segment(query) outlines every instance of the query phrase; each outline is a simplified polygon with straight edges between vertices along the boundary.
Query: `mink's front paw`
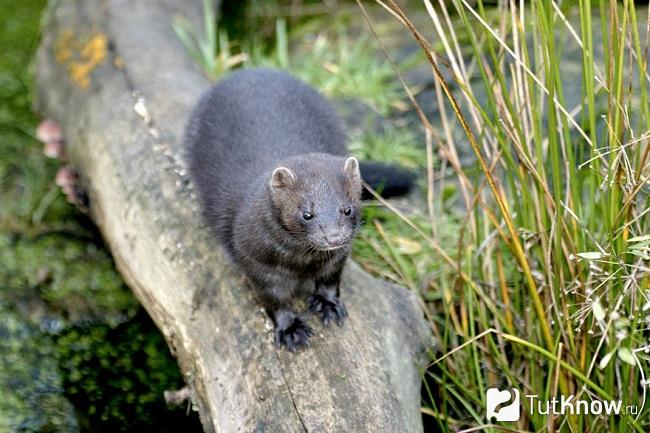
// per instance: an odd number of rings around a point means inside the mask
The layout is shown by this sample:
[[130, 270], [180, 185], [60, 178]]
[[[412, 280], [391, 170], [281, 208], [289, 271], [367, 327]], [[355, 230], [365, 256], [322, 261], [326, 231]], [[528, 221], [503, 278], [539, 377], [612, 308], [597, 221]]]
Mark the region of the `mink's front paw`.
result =
[[341, 300], [337, 297], [333, 296], [329, 299], [319, 294], [312, 294], [308, 300], [308, 303], [310, 311], [315, 314], [320, 314], [321, 319], [327, 327], [333, 318], [339, 326], [342, 326], [345, 318], [348, 314], [345, 306]]
[[293, 352], [301, 348], [309, 345], [309, 339], [314, 333], [312, 329], [304, 320], [299, 317], [294, 317], [287, 320], [282, 320], [275, 328], [275, 345], [279, 348], [283, 345]]

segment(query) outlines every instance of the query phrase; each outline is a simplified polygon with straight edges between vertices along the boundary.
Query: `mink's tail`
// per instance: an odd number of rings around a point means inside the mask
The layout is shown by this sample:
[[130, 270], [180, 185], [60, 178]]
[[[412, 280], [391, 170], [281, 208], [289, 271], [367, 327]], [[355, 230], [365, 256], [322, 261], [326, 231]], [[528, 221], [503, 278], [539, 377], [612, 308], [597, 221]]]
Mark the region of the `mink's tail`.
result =
[[[362, 178], [366, 183], [380, 194], [383, 198], [405, 195], [413, 188], [416, 177], [414, 173], [400, 166], [367, 161], [360, 161], [360, 170]], [[373, 199], [371, 193], [364, 188], [362, 198], [364, 200]]]

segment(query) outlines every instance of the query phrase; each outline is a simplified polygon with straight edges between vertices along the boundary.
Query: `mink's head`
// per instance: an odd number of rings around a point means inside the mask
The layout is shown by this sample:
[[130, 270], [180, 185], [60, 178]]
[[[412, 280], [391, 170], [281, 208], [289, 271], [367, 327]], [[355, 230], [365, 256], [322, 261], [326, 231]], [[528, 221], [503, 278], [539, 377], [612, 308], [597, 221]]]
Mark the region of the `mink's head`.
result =
[[304, 244], [307, 250], [326, 251], [349, 247], [360, 221], [360, 202], [362, 187], [358, 161], [354, 157], [344, 158], [321, 154], [307, 154], [287, 161], [285, 165], [278, 167], [273, 171], [269, 184], [272, 200], [284, 228], [296, 240]]

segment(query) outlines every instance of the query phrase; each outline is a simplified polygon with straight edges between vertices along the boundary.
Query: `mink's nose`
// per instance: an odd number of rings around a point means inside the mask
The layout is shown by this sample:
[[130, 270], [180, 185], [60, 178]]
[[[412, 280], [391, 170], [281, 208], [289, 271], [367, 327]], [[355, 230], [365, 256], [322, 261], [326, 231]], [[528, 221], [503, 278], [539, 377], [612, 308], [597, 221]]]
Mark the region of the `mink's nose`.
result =
[[345, 241], [345, 236], [343, 232], [339, 230], [328, 233], [325, 237], [325, 239], [329, 246], [335, 247], [338, 246], [342, 245]]

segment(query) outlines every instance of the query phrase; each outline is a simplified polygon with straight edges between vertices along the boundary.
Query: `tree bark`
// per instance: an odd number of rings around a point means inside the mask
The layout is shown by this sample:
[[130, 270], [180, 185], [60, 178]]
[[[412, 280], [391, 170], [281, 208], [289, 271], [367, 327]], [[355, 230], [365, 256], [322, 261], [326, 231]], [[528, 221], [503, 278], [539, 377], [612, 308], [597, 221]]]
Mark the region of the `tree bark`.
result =
[[233, 270], [204, 223], [182, 157], [182, 135], [191, 107], [209, 85], [170, 28], [174, 14], [181, 14], [200, 26], [201, 1], [165, 0], [51, 0], [45, 16], [42, 41], [37, 54], [38, 108], [43, 114], [58, 121], [65, 133], [67, 154], [89, 198], [91, 215], [100, 229], [122, 275], [164, 335], [179, 364], [206, 432], [328, 432], [422, 432], [420, 410], [420, 372], [431, 337], [415, 296], [406, 290], [371, 277], [349, 260], [342, 281], [342, 293], [350, 315], [344, 328], [322, 326], [315, 318], [309, 319], [317, 331], [310, 347], [295, 354], [274, 348], [270, 321], [257, 304], [243, 277]]

